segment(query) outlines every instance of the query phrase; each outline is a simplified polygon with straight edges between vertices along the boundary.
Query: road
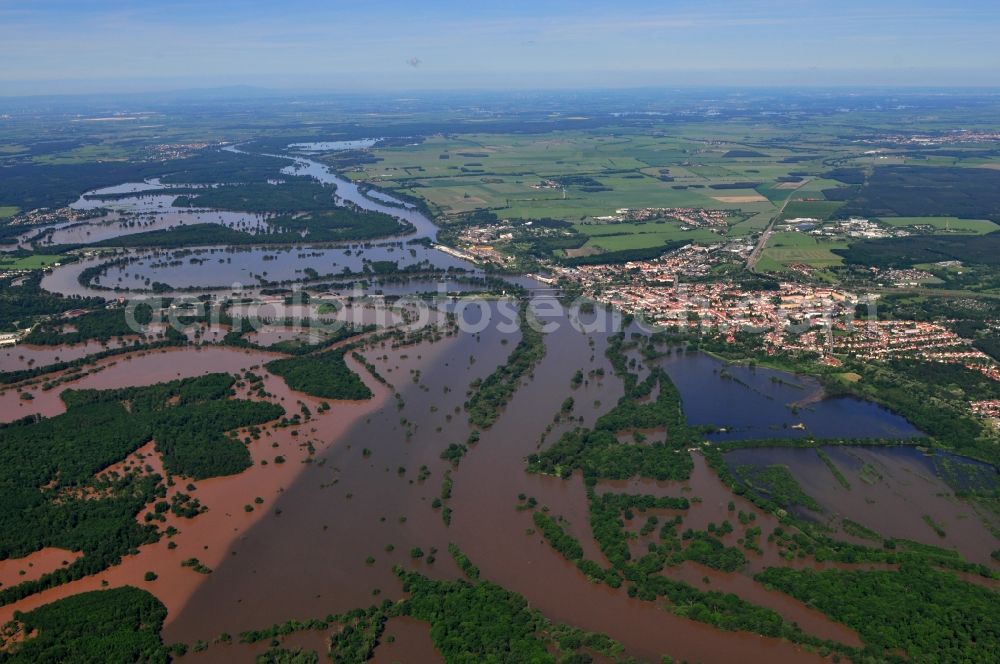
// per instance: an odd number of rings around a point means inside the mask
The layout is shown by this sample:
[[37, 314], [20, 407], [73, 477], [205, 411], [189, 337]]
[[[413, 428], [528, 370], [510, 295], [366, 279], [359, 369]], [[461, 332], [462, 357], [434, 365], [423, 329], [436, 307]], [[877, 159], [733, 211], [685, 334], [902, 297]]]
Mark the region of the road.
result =
[[757, 262], [770, 237], [774, 231], [774, 227], [782, 215], [786, 207], [791, 201], [794, 193], [810, 180], [806, 179], [790, 192], [775, 215], [762, 233], [756, 245], [747, 260], [746, 266], [749, 271], [754, 271]]

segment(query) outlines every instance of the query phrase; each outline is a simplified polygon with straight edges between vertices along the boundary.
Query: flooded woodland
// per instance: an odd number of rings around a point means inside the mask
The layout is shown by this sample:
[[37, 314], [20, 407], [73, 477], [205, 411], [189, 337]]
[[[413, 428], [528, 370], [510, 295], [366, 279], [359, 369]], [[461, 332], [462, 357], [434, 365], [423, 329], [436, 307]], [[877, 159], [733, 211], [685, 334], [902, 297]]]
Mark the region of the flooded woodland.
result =
[[[246, 444], [253, 463], [243, 472], [205, 479], [174, 478], [167, 497], [183, 489], [207, 509], [192, 519], [168, 514], [160, 529], [173, 526], [177, 533], [143, 545], [105, 570], [43, 590], [0, 608], [0, 620], [83, 591], [130, 585], [150, 591], [167, 607], [163, 642], [212, 645], [184, 656], [191, 661], [246, 661], [268, 646], [220, 639], [292, 620], [305, 621], [406, 596], [396, 566], [436, 579], [460, 579], [462, 571], [447, 551], [454, 544], [480, 569], [481, 578], [521, 596], [549, 621], [608, 635], [630, 656], [653, 662], [666, 655], [679, 661], [768, 663], [832, 661], [815, 643], [834, 642], [852, 650], [865, 646], [859, 632], [809, 604], [754, 579], [773, 565], [813, 571], [895, 569], [895, 562], [862, 561], [853, 563], [791, 555], [781, 536], [785, 510], [769, 512], [723, 481], [707, 450], [718, 451], [731, 472], [773, 499], [778, 489], [759, 478], [778, 466], [810, 500], [787, 505], [787, 511], [847, 542], [872, 545], [871, 534], [947, 549], [969, 562], [991, 567], [1000, 521], [988, 508], [960, 496], [962, 477], [995, 483], [995, 473], [961, 457], [937, 457], [920, 446], [924, 434], [882, 406], [848, 397], [825, 398], [819, 381], [770, 369], [728, 365], [707, 354], [667, 346], [652, 358], [628, 351], [637, 381], [663, 370], [667, 377], [639, 402], [654, 403], [669, 382], [676, 386], [687, 424], [699, 431], [686, 479], [587, 479], [579, 469], [560, 475], [528, 472], [527, 461], [573, 430], [588, 429], [629, 395], [608, 350], [616, 330], [589, 333], [575, 329], [563, 312], [553, 319], [559, 328], [543, 335], [544, 355], [521, 377], [491, 427], [471, 425], [467, 404], [477, 387], [506, 365], [523, 334], [497, 326], [499, 301], [460, 308], [461, 300], [441, 299], [434, 304], [438, 326], [449, 311], [469, 324], [406, 343], [369, 334], [343, 360], [372, 393], [366, 400], [324, 399], [296, 391], [264, 366], [285, 355], [269, 347], [305, 338], [280, 322], [295, 312], [279, 298], [231, 309], [267, 308], [256, 313], [275, 322], [246, 336], [252, 348], [219, 345], [229, 329], [200, 328], [187, 345], [124, 352], [138, 337], [60, 346], [20, 345], [0, 350], [0, 370], [8, 373], [74, 361], [108, 350], [119, 352], [78, 367], [2, 388], [0, 418], [5, 424], [33, 415], [49, 418], [65, 412], [64, 391], [138, 387], [216, 373], [236, 375], [235, 397], [268, 400], [291, 414], [309, 412], [296, 426], [265, 423]], [[693, 560], [668, 565], [659, 573], [703, 593], [723, 593], [768, 610], [806, 636], [798, 641], [717, 626], [682, 615], [663, 598], [632, 597], [627, 588], [596, 583], [544, 537], [532, 515], [551, 514], [580, 546], [583, 557], [606, 569], [613, 565], [593, 532], [589, 492], [687, 499], [685, 509], [654, 507], [619, 519], [633, 561], [658, 541], [649, 520], [683, 519], [681, 528], [704, 533], [749, 514], [760, 545], [746, 546], [745, 563], [729, 571]], [[126, 250], [91, 283], [80, 283], [80, 272], [109, 259], [99, 256], [54, 269], [41, 280], [43, 289], [69, 295], [110, 295], [104, 288], [144, 292], [154, 280], [191, 294], [242, 285], [251, 289], [358, 273], [381, 261], [474, 272], [472, 265], [422, 244], [410, 245], [396, 239], [364, 245]], [[93, 242], [130, 233], [207, 221], [246, 229], [264, 222], [259, 216], [170, 209], [171, 196], [141, 196], [158, 182], [99, 190], [103, 194], [137, 193], [115, 201], [110, 217], [49, 229], [43, 243]], [[396, 615], [388, 620], [372, 661], [443, 662], [426, 621]], [[408, 219], [421, 237], [434, 239], [434, 227], [422, 214], [395, 201], [366, 195], [316, 162], [296, 156], [291, 171], [337, 182], [339, 197]], [[0, 561], [2, 589], [70, 565], [81, 553], [48, 547], [27, 556]], [[153, 440], [105, 472], [164, 473], [164, 462]], [[294, 632], [279, 639], [282, 648], [324, 651], [335, 629]], [[628, 445], [652, 445], [673, 435], [669, 428], [615, 432]], [[417, 285], [369, 284], [366, 294], [435, 291], [439, 275]], [[347, 318], [348, 307], [332, 313], [312, 305], [305, 314], [317, 318]], [[865, 439], [892, 439], [897, 445], [834, 444]], [[378, 322], [357, 303], [354, 324]], [[743, 441], [782, 440], [786, 445], [743, 447]], [[458, 459], [444, 455], [451, 445], [465, 447]], [[740, 533], [719, 535], [734, 550]], [[537, 295], [533, 307], [555, 302], [550, 295]], [[261, 380], [251, 395], [249, 374]], [[202, 572], [182, 563], [196, 558]], [[522, 277], [518, 285], [542, 286]], [[97, 206], [83, 197], [77, 207]]]
[[[471, 432], [463, 408], [469, 386], [501, 365], [519, 338], [493, 329], [397, 348], [377, 344], [362, 354], [399, 394], [397, 398], [357, 363], [351, 363], [375, 394], [368, 402], [338, 402], [296, 432], [274, 429], [249, 447], [255, 464], [239, 475], [196, 482], [194, 493], [209, 510], [193, 520], [172, 519], [180, 533], [141, 550], [105, 572], [46, 591], [3, 609], [5, 617], [73, 593], [126, 583], [149, 589], [169, 607], [164, 637], [167, 642], [211, 642], [221, 634], [339, 612], [403, 594], [392, 566], [408, 566], [432, 577], [450, 578], [460, 574], [448, 556], [412, 562], [409, 550], [440, 551], [455, 543], [480, 567], [483, 577], [520, 594], [551, 620], [609, 634], [631, 654], [653, 661], [663, 654], [691, 661], [812, 661], [820, 658], [786, 641], [715, 629], [591, 582], [533, 531], [529, 512], [516, 509], [523, 494], [561, 515], [597, 561], [603, 558], [590, 536], [583, 478], [577, 473], [567, 480], [525, 473], [525, 457], [537, 451], [578, 369], [597, 377], [573, 390], [575, 424], [588, 426], [622, 396], [622, 386], [605, 357], [605, 336], [583, 334], [566, 325], [545, 337], [546, 354], [511, 400], [496, 424], [482, 434], [457, 468], [440, 456], [447, 443], [465, 441]], [[836, 515], [848, 517], [886, 535], [937, 543], [939, 538], [920, 520], [923, 512], [945, 525], [951, 542], [970, 560], [988, 560], [992, 537], [970, 505], [947, 495], [947, 487], [911, 448], [830, 448], [828, 452], [845, 473], [869, 464], [879, 469], [879, 480], [844, 491], [810, 449], [747, 449], [727, 454], [730, 463], [780, 463], [790, 468], [805, 490]], [[215, 372], [258, 372], [273, 355], [225, 348], [203, 347], [138, 353], [98, 362], [99, 369], [65, 387], [100, 389], [149, 384]], [[789, 596], [766, 589], [751, 578], [754, 572], [781, 561], [775, 547], [767, 546], [742, 572], [726, 573], [692, 562], [664, 573], [698, 587], [723, 591], [772, 610], [816, 636], [858, 647], [858, 634]], [[749, 512], [754, 506], [732, 494], [696, 452], [690, 480], [682, 482], [640, 480], [603, 482], [600, 488], [615, 492], [698, 497], [685, 517], [685, 525], [697, 529], [726, 518], [729, 500]], [[683, 393], [685, 406], [718, 397], [733, 381], [718, 375], [719, 364], [701, 355], [678, 355], [664, 361]], [[376, 661], [438, 661], [424, 623], [394, 618], [385, 632], [397, 637], [378, 649]], [[0, 397], [6, 420], [34, 412], [48, 417], [62, 411], [57, 388], [20, 401], [12, 389]], [[857, 419], [823, 419], [827, 408], [839, 413], [842, 404], [818, 400], [808, 407], [830, 435], [855, 436], [873, 407], [857, 402]], [[72, 552], [42, 550], [25, 560], [4, 560], [0, 576], [9, 585], [22, 569], [31, 574], [72, 560]], [[289, 390], [280, 379], [265, 373], [266, 390], [289, 411], [302, 402], [316, 411], [319, 400]], [[242, 661], [255, 646], [213, 646], [200, 657], [209, 661]], [[446, 472], [453, 479], [451, 524], [445, 526], [435, 502]], [[723, 419], [736, 430], [763, 420], [758, 410], [750, 423], [734, 408]], [[871, 426], [907, 428], [886, 412], [876, 412]], [[195, 556], [213, 572], [202, 576], [179, 563]], [[768, 425], [795, 423], [803, 413], [787, 409]], [[156, 452], [148, 445], [136, 457], [155, 466]], [[760, 514], [765, 539], [778, 519]], [[550, 440], [569, 424], [560, 423], [546, 435]], [[283, 645], [310, 644], [305, 634]], [[148, 570], [159, 575], [156, 581], [142, 580]], [[285, 464], [260, 463], [284, 455]], [[243, 509], [262, 498], [251, 513]]]

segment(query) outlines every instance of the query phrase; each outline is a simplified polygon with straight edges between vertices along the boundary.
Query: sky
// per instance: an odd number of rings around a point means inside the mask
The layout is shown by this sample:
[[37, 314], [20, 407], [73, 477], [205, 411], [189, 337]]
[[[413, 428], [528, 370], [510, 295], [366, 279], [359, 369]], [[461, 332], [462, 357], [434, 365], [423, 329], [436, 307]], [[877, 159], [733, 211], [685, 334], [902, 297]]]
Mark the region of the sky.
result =
[[242, 85], [276, 88], [364, 91], [673, 86], [678, 85], [771, 86], [775, 85], [860, 86], [1000, 86], [1000, 1], [958, 0], [705, 0], [535, 1], [425, 0], [182, 0], [0, 0], [0, 96], [44, 94], [146, 91]]

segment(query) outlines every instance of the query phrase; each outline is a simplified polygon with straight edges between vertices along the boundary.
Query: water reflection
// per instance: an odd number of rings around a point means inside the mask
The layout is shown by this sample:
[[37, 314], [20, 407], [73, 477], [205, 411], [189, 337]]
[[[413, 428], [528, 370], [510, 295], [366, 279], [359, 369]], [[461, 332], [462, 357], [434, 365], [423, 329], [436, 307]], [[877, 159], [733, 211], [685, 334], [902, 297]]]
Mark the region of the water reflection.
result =
[[924, 435], [902, 417], [876, 404], [851, 397], [822, 398], [822, 387], [815, 379], [770, 369], [729, 365], [706, 354], [676, 352], [659, 361], [680, 390], [689, 423], [696, 425], [717, 425], [725, 429], [708, 435], [709, 440], [719, 441], [767, 438], [815, 437], [822, 438], [905, 438], [918, 437]]

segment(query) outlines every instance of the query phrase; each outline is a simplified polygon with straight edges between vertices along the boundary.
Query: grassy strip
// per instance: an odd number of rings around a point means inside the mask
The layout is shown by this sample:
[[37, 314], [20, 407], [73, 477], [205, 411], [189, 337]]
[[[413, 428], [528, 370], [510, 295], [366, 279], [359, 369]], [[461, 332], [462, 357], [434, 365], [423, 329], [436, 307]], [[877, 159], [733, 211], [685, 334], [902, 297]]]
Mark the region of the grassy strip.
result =
[[526, 300], [520, 307], [520, 326], [522, 338], [504, 363], [483, 381], [473, 381], [471, 398], [465, 404], [470, 423], [483, 428], [489, 428], [499, 417], [502, 409], [512, 398], [522, 378], [532, 370], [545, 354], [544, 334], [529, 322], [528, 304]]
[[828, 455], [821, 448], [816, 448], [817, 455], [820, 459], [827, 467], [841, 486], [847, 490], [851, 490], [851, 486], [849, 482], [840, 470], [836, 466]]
[[932, 528], [937, 535], [942, 538], [946, 538], [947, 534], [943, 527], [939, 524], [934, 521], [930, 515], [926, 514], [922, 515], [922, 519], [928, 526]]
[[[733, 492], [744, 497], [766, 512], [778, 515], [785, 528], [793, 528], [793, 533], [787, 538], [796, 549], [815, 558], [818, 562], [831, 561], [847, 563], [877, 562], [895, 564], [916, 560], [958, 571], [976, 574], [988, 578], [998, 578], [997, 574], [985, 566], [967, 562], [953, 552], [935, 547], [910, 546], [901, 540], [886, 539], [882, 550], [835, 540], [815, 524], [787, 513], [774, 501], [762, 495], [734, 474], [729, 468], [719, 447], [715, 445], [705, 445], [702, 450], [708, 464]], [[896, 545], [902, 545], [901, 552]]]

